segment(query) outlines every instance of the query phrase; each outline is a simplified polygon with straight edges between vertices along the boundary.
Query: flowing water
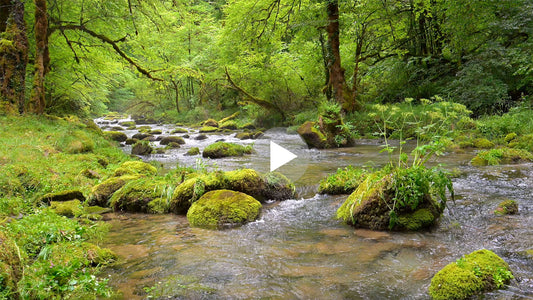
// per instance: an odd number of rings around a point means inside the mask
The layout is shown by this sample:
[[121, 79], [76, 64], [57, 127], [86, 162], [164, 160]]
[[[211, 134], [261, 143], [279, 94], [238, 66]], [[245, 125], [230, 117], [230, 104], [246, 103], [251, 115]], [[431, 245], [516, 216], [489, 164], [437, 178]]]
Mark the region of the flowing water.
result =
[[[269, 129], [261, 139], [240, 141], [233, 137], [234, 133], [208, 134], [208, 139], [199, 141], [193, 139], [198, 133], [193, 128], [182, 148], [143, 158], [158, 161], [168, 168], [183, 165], [230, 170], [245, 167], [264, 172], [269, 171], [269, 144], [271, 140], [297, 154], [298, 158], [278, 170], [296, 182], [298, 194], [296, 199], [266, 204], [259, 220], [238, 228], [216, 231], [189, 227], [186, 217], [177, 215], [115, 214], [106, 215], [112, 228], [105, 246], [117, 252], [121, 258], [118, 264], [105, 270], [112, 286], [122, 291], [124, 299], [143, 299], [148, 291], [157, 297], [179, 299], [429, 299], [427, 291], [433, 275], [447, 264], [472, 251], [484, 248], [494, 251], [509, 263], [516, 279], [505, 289], [486, 294], [486, 299], [533, 299], [533, 258], [525, 252], [533, 248], [533, 164], [473, 167], [468, 164], [474, 152], [450, 153], [438, 158], [438, 162], [460, 175], [453, 180], [456, 197], [456, 202], [450, 201], [438, 226], [429, 231], [413, 233], [379, 232], [352, 228], [335, 220], [335, 212], [347, 196], [316, 195], [317, 185], [321, 178], [346, 165], [379, 167], [389, 160], [387, 154], [380, 152], [380, 141], [361, 141], [355, 147], [329, 150], [308, 150], [297, 135], [286, 134], [284, 129]], [[254, 144], [255, 153], [246, 157], [212, 160], [182, 155], [191, 147], [202, 148], [219, 139], [242, 144]], [[497, 216], [493, 212], [499, 203], [506, 199], [517, 200], [520, 213], [510, 216]], [[151, 125], [167, 134], [174, 126]], [[129, 136], [138, 131], [125, 131]]]

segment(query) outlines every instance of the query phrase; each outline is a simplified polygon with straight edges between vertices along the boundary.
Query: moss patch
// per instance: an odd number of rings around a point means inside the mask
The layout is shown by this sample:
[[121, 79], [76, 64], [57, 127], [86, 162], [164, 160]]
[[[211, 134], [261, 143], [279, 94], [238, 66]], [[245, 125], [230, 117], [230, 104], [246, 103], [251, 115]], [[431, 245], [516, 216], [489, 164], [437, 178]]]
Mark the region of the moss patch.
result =
[[526, 162], [533, 162], [533, 154], [523, 149], [503, 148], [480, 151], [471, 161], [471, 165], [478, 166], [495, 165], [504, 164]]
[[471, 253], [446, 266], [433, 277], [429, 289], [430, 296], [434, 299], [466, 299], [474, 295], [497, 288], [501, 288], [513, 278], [512, 274], [507, 263], [493, 252], [485, 249], [481, 249]]
[[2, 231], [0, 229], [0, 296], [17, 295], [17, 283], [21, 278], [23, 273], [20, 252], [17, 247], [15, 242]]
[[79, 216], [83, 213], [81, 201], [77, 200], [71, 200], [69, 201], [60, 202], [52, 201], [50, 204], [51, 209], [57, 214], [62, 216], [71, 217]]
[[319, 149], [328, 148], [328, 142], [326, 137], [319, 129], [315, 128], [316, 122], [307, 121], [298, 128], [297, 132], [303, 139], [309, 148], [317, 148]]
[[359, 185], [366, 177], [369, 173], [369, 171], [365, 169], [361, 168], [356, 168], [352, 166], [347, 166], [349, 167], [337, 169], [336, 173], [329, 176], [321, 180], [319, 185], [318, 192], [321, 194], [351, 194]]
[[168, 185], [166, 182], [149, 178], [139, 178], [139, 179], [127, 182], [126, 184], [113, 194], [109, 201], [112, 208], [116, 211], [138, 212], [149, 213], [165, 213], [169, 211], [170, 197], [166, 198], [168, 195], [167, 191]]
[[207, 193], [192, 205], [187, 214], [187, 218], [192, 226], [212, 228], [222, 228], [228, 226], [240, 225], [258, 219], [261, 208], [261, 203], [249, 195], [239, 192], [227, 190], [216, 190]]
[[206, 126], [204, 126], [199, 129], [200, 134], [201, 133], [208, 133], [215, 132], [219, 130], [218, 127]]
[[505, 200], [499, 204], [494, 213], [498, 215], [510, 215], [517, 214], [518, 212], [518, 205], [516, 201], [512, 200]]
[[114, 172], [113, 176], [134, 175], [154, 175], [157, 173], [157, 169], [153, 166], [147, 163], [140, 161], [127, 161], [120, 165]]
[[128, 139], [127, 135], [123, 132], [117, 131], [105, 131], [104, 134], [105, 136], [114, 141], [120, 142], [124, 142]]
[[189, 149], [184, 155], [188, 156], [192, 156], [199, 155], [200, 153], [200, 151], [198, 147], [193, 147]]
[[242, 156], [245, 154], [250, 154], [253, 152], [253, 148], [250, 146], [244, 146], [236, 144], [223, 142], [217, 142], [210, 145], [205, 148], [202, 154], [203, 157], [212, 158], [218, 158], [236, 156]]
[[107, 179], [101, 183], [93, 187], [89, 202], [89, 205], [108, 206], [108, 201], [111, 197], [114, 192], [118, 190], [123, 186], [129, 181], [137, 179], [142, 175], [135, 174], [137, 175], [125, 175], [117, 177], [111, 177]]

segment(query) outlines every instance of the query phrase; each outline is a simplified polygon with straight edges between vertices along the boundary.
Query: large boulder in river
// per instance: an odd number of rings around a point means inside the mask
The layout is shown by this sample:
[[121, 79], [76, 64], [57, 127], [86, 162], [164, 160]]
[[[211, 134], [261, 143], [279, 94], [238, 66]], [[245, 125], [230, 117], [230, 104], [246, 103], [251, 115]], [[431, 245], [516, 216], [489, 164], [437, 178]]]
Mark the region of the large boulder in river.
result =
[[244, 193], [228, 190], [214, 190], [205, 194], [197, 201], [193, 203], [187, 214], [187, 218], [192, 226], [211, 228], [219, 228], [230, 227], [247, 223], [255, 220], [259, 217], [262, 205], [259, 201]]
[[[416, 231], [430, 227], [435, 224], [445, 208], [446, 198], [442, 198], [447, 189], [452, 189], [451, 182], [441, 171], [419, 167], [381, 171], [370, 174], [347, 199], [337, 211], [337, 218], [342, 220], [346, 223], [359, 228], [365, 228], [375, 230], [403, 230]], [[435, 198], [440, 197], [440, 202]]]
[[498, 288], [502, 288], [509, 283], [510, 279], [514, 278], [508, 264], [500, 257], [490, 250], [482, 249], [473, 252], [449, 264], [442, 269], [432, 278], [429, 293], [432, 298], [436, 300], [455, 299], [469, 299], [478, 294]]
[[164, 197], [165, 193], [166, 182], [159, 181], [145, 177], [128, 182], [112, 195], [113, 196], [109, 199], [110, 205], [115, 211], [137, 212], [146, 213], [167, 213], [169, 209], [170, 200]]
[[328, 142], [326, 136], [315, 126], [316, 122], [307, 121], [298, 128], [297, 131], [309, 148], [314, 148], [321, 149], [328, 148]]
[[203, 127], [204, 126], [214, 127], [218, 128], [219, 127], [219, 123], [215, 120], [213, 119], [209, 119], [202, 122]]
[[128, 139], [127, 135], [123, 132], [117, 131], [105, 131], [104, 134], [105, 136], [114, 141], [120, 142], [124, 142]]
[[133, 145], [131, 152], [131, 154], [136, 155], [142, 155], [140, 156], [146, 155], [150, 155], [153, 151], [153, 149], [148, 141], [139, 141]]

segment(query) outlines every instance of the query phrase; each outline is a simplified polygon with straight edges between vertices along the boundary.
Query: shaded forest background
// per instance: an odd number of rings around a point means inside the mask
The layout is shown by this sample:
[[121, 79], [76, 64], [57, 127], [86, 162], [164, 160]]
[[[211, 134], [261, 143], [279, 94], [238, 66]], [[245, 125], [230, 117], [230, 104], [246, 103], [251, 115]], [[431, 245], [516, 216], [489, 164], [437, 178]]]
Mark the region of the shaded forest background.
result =
[[191, 122], [213, 115], [237, 112], [263, 126], [294, 125], [312, 118], [320, 104], [326, 101], [336, 101], [347, 115], [370, 108], [369, 104], [402, 102], [406, 97], [418, 100], [438, 95], [442, 99], [463, 104], [476, 116], [504, 113], [515, 105], [532, 102], [533, 82], [533, 3], [529, 0], [502, 1], [436, 0], [322, 0], [214, 0], [210, 1], [158, 0], [126, 0], [108, 1], [86, 0], [0, 0], [0, 114], [33, 113], [93, 117], [108, 111], [116, 111], [149, 116], [162, 121]]

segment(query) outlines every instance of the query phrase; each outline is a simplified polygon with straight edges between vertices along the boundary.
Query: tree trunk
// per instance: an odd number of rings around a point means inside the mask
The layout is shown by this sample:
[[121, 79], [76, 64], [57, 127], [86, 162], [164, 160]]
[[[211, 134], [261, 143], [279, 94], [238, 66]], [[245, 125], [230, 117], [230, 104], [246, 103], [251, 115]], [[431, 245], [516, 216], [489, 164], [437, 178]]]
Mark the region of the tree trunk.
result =
[[172, 79], [170, 81], [172, 84], [174, 88], [175, 94], [175, 104], [177, 112], [178, 113], [180, 113], [179, 104], [179, 87], [177, 82]]
[[35, 36], [36, 44], [35, 69], [33, 87], [30, 105], [30, 111], [37, 114], [43, 114], [46, 105], [45, 100], [45, 90], [44, 83], [46, 74], [48, 73], [50, 60], [48, 46], [48, 18], [47, 13], [46, 0], [35, 0], [35, 4], [36, 8], [35, 13]]
[[339, 24], [339, 13], [338, 0], [328, 0], [327, 5], [328, 24], [326, 28], [328, 36], [328, 53], [329, 85], [332, 89], [333, 98], [342, 106], [344, 111], [346, 111], [346, 105], [344, 97], [344, 91], [347, 87], [345, 81], [344, 70], [341, 66], [340, 45], [340, 41], [339, 37], [340, 33]]
[[[25, 97], [25, 82], [26, 68], [28, 61], [28, 42], [26, 34], [26, 26], [24, 18], [24, 2], [17, 0], [11, 1], [1, 0], [2, 12], [0, 16], [2, 24], [0, 28], [4, 28], [0, 42], [0, 111], [10, 114], [22, 113], [24, 109]], [[6, 15], [8, 16], [5, 21]]]

